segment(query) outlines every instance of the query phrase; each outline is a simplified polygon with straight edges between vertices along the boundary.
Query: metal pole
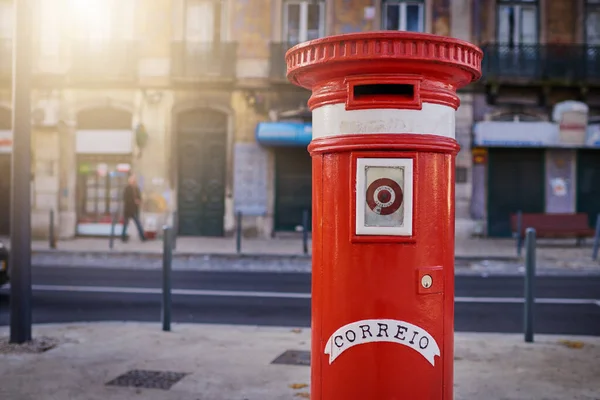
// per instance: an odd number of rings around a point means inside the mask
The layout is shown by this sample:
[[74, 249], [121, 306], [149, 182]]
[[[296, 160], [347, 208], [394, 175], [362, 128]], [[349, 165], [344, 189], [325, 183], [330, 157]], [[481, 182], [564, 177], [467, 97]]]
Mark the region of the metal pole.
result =
[[595, 231], [595, 234], [593, 246], [593, 250], [592, 259], [596, 261], [598, 257], [598, 253], [600, 245], [600, 212], [597, 216]]
[[517, 213], [517, 253], [518, 257], [520, 257], [522, 252], [522, 247], [523, 243], [522, 232], [523, 227], [522, 224], [522, 211], [519, 210]]
[[173, 250], [175, 250], [177, 245], [178, 225], [178, 212], [174, 210], [173, 215], [173, 223], [172, 221], [173, 231], [172, 238]]
[[532, 343], [534, 335], [534, 308], [535, 296], [534, 291], [536, 263], [536, 232], [534, 228], [528, 228], [526, 232], [526, 260], [525, 283], [525, 295], [524, 320], [525, 342]]
[[241, 252], [242, 229], [242, 212], [238, 210], [237, 214], [236, 223], [236, 250], [239, 255]]
[[171, 331], [171, 278], [172, 256], [172, 228], [165, 226], [163, 228], [163, 265], [162, 312], [161, 311], [162, 319], [162, 327], [163, 331]]
[[303, 252], [304, 254], [308, 254], [308, 222], [309, 214], [308, 210], [304, 210], [303, 213], [303, 223], [302, 221], [303, 227]]
[[113, 213], [111, 224], [110, 236], [109, 241], [109, 248], [113, 250], [114, 245], [115, 231], [116, 225], [118, 218], [119, 214], [119, 210], [118, 210]]
[[50, 210], [49, 234], [49, 246], [52, 250], [56, 248], [55, 229], [55, 217], [54, 210]]
[[31, 340], [32, 319], [31, 314], [31, 156], [31, 103], [30, 99], [31, 89], [31, 23], [30, 19], [31, 7], [29, 0], [14, 0], [14, 25], [12, 78], [12, 121], [13, 133], [11, 203], [11, 247], [10, 261], [11, 267], [10, 304], [10, 343], [23, 343]]

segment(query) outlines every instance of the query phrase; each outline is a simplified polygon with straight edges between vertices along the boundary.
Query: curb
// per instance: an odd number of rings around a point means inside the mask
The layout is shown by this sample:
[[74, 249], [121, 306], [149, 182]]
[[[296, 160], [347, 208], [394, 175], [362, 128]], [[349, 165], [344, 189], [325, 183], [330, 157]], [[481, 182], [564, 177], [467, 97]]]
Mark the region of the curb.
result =
[[[313, 258], [311, 254], [250, 253], [201, 253], [181, 252], [173, 251], [173, 258], [193, 258], [195, 257], [233, 259], [309, 259]], [[68, 256], [93, 257], [104, 256], [105, 258], [118, 257], [133, 257], [162, 258], [162, 253], [158, 252], [129, 251], [125, 252], [97, 251], [73, 251], [51, 250], [33, 250], [31, 255], [48, 256]], [[456, 255], [454, 261], [471, 262], [491, 261], [506, 262], [520, 262], [521, 258], [514, 256], [470, 256]]]

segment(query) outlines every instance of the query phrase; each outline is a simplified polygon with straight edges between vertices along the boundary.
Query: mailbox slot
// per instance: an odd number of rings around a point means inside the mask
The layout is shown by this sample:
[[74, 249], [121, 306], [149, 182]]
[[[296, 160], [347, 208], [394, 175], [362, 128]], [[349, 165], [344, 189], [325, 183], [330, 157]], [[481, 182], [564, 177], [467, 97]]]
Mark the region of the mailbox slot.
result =
[[394, 97], [401, 101], [414, 101], [415, 90], [414, 89], [414, 85], [410, 84], [358, 84], [353, 87], [355, 100], [368, 100], [377, 101], [382, 96], [389, 96]]
[[422, 106], [420, 95], [420, 79], [416, 77], [378, 76], [356, 77], [350, 77], [346, 78], [347, 92], [346, 109], [351, 110], [381, 108], [406, 109], [411, 109], [420, 110]]

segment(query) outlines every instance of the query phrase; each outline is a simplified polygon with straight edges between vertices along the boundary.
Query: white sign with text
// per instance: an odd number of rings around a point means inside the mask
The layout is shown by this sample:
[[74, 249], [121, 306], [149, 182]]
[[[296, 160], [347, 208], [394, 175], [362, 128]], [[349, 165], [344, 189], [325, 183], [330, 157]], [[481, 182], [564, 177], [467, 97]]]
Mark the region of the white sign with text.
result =
[[331, 364], [345, 351], [357, 345], [379, 342], [388, 342], [408, 346], [419, 353], [433, 366], [435, 366], [435, 356], [440, 356], [440, 349], [435, 339], [425, 329], [410, 323], [404, 321], [389, 319], [371, 319], [369, 320], [362, 320], [348, 324], [338, 329], [331, 335], [326, 344], [324, 351], [325, 354], [329, 355], [329, 364]]

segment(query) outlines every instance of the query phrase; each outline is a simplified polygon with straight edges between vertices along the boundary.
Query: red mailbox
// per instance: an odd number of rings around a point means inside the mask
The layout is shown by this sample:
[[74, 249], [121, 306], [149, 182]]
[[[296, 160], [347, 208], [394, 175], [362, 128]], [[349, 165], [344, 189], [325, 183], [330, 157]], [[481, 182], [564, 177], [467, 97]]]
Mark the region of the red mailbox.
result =
[[462, 41], [433, 35], [386, 31], [341, 35], [315, 40], [295, 46], [286, 54], [288, 80], [313, 92], [309, 103], [313, 116], [313, 139], [309, 147], [313, 164], [312, 393], [312, 400], [390, 400], [453, 399], [454, 269], [454, 165], [459, 146], [455, 139], [455, 112], [460, 103], [456, 90], [480, 78], [482, 51], [475, 46]]

